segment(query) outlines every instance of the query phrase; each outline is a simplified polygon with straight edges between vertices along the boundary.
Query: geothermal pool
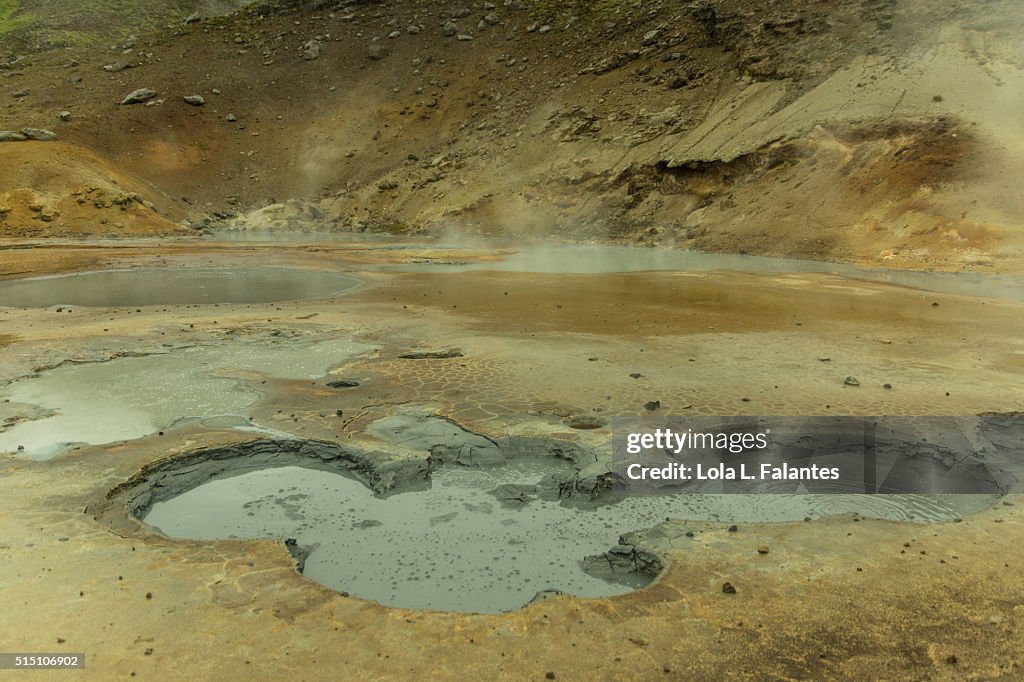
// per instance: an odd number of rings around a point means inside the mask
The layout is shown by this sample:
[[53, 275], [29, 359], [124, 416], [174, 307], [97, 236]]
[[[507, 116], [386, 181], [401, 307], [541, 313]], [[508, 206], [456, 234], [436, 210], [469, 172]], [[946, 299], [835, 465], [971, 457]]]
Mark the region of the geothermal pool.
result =
[[65, 305], [112, 307], [211, 303], [262, 303], [323, 297], [340, 294], [358, 285], [360, 280], [338, 273], [277, 268], [219, 268], [167, 267], [100, 271], [34, 278], [0, 283], [0, 306], [21, 307], [46, 307]]
[[[143, 521], [172, 537], [195, 539], [255, 538], [292, 538], [307, 551], [304, 575], [329, 587], [390, 606], [489, 613], [521, 609], [540, 592], [555, 590], [586, 598], [622, 594], [646, 586], [653, 576], [632, 572], [596, 573], [587, 566], [603, 566], [600, 559], [584, 562], [585, 557], [599, 557], [616, 545], [622, 532], [654, 526], [667, 517], [727, 523], [794, 521], [850, 512], [870, 517], [926, 522], [954, 519], [988, 508], [996, 499], [988, 495], [717, 495], [685, 494], [619, 497], [600, 501], [557, 499], [557, 487], [543, 484], [571, 471], [563, 461], [535, 458], [483, 469], [446, 465], [434, 470], [428, 489], [417, 489], [381, 497], [356, 480], [337, 473], [294, 466], [247, 471], [208, 482], [152, 506]], [[693, 541], [702, 542], [699, 531]]]
[[[751, 273], [832, 273], [846, 278], [899, 285], [939, 293], [1024, 300], [1024, 277], [986, 273], [982, 270], [955, 273], [868, 268], [840, 263], [802, 259], [702, 252], [682, 249], [589, 244], [558, 244], [479, 239], [469, 243], [404, 238], [400, 236], [360, 233], [221, 231], [210, 234], [210, 240], [232, 242], [295, 242], [334, 243], [357, 242], [362, 246], [371, 244], [375, 250], [388, 251], [443, 249], [450, 255], [464, 249], [468, 255], [465, 261], [453, 262], [449, 259], [378, 266], [382, 269], [407, 272], [449, 272], [482, 271], [590, 274], [655, 271], [701, 272], [731, 271]], [[499, 260], [474, 261], [473, 255], [482, 251], [492, 250], [503, 255]]]

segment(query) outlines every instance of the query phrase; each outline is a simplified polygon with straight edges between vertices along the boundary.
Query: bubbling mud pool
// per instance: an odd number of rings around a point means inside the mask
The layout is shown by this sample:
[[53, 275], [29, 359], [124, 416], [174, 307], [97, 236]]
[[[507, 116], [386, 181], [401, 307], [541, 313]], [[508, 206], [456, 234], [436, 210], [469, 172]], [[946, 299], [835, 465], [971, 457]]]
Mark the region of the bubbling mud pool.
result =
[[945, 521], [981, 511], [996, 501], [992, 495], [713, 495], [685, 494], [610, 498], [607, 502], [576, 498], [560, 499], [555, 481], [567, 477], [567, 463], [539, 457], [486, 468], [445, 465], [433, 471], [427, 489], [418, 488], [380, 498], [360, 482], [340, 473], [294, 466], [252, 470], [211, 480], [169, 499], [153, 503], [142, 519], [171, 537], [194, 539], [290, 538], [301, 551], [306, 576], [329, 587], [390, 606], [437, 610], [494, 613], [519, 609], [539, 596], [560, 592], [582, 597], [607, 597], [640, 589], [651, 582], [663, 566], [658, 557], [619, 543], [621, 534], [672, 518], [725, 523], [795, 521], [851, 512], [871, 517], [928, 522]]
[[33, 278], [0, 283], [0, 306], [37, 308], [65, 305], [113, 307], [213, 303], [264, 303], [325, 297], [343, 293], [361, 283], [358, 279], [337, 273], [276, 268], [222, 268], [169, 267], [101, 271]]

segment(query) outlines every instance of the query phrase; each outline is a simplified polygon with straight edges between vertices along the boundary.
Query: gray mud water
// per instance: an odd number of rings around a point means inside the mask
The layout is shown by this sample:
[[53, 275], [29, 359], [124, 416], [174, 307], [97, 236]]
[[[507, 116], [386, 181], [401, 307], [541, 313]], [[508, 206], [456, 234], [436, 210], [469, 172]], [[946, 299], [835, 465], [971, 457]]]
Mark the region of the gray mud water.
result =
[[338, 273], [272, 268], [168, 268], [101, 271], [33, 278], [0, 283], [0, 306], [19, 307], [49, 307], [59, 305], [110, 307], [213, 303], [264, 303], [325, 297], [340, 294], [358, 285], [360, 280]]
[[76, 443], [100, 444], [143, 437], [186, 420], [199, 419], [212, 426], [224, 424], [248, 424], [245, 410], [262, 396], [258, 389], [260, 378], [311, 379], [322, 377], [331, 367], [367, 351], [371, 347], [343, 339], [321, 339], [316, 342], [285, 340], [273, 342], [237, 341], [225, 345], [183, 348], [164, 354], [116, 359], [106, 362], [64, 366], [12, 383], [0, 390], [0, 398], [16, 403], [41, 407], [43, 416], [22, 421], [0, 433], [0, 450], [35, 459], [49, 459]]
[[480, 240], [471, 244], [449, 244], [444, 241], [404, 240], [392, 236], [357, 233], [332, 233], [254, 232], [235, 231], [213, 233], [212, 239], [226, 241], [282, 242], [303, 241], [330, 242], [370, 242], [377, 239], [381, 250], [421, 249], [439, 248], [456, 250], [463, 247], [475, 251], [491, 248], [508, 254], [502, 260], [481, 262], [430, 262], [380, 266], [384, 270], [423, 272], [493, 271], [580, 274], [656, 271], [695, 272], [733, 271], [759, 274], [782, 273], [833, 273], [845, 278], [898, 285], [939, 293], [1024, 300], [1024, 277], [970, 272], [952, 273], [873, 269], [823, 261], [701, 252], [681, 249], [596, 245], [566, 245], [510, 243], [498, 240]]
[[[610, 513], [588, 512], [540, 499], [508, 507], [492, 491], [506, 485], [535, 484], [551, 471], [540, 463], [520, 463], [494, 469], [446, 467], [433, 473], [431, 490], [400, 493], [382, 500], [362, 484], [336, 473], [289, 467], [259, 471], [210, 482], [154, 507], [144, 520], [171, 536], [197, 539], [270, 537], [295, 538], [299, 546], [310, 550], [304, 566], [305, 575], [329, 587], [387, 605], [427, 609], [493, 613], [517, 609], [528, 603], [539, 591], [556, 590], [591, 597], [624, 593], [648, 583], [650, 577], [624, 573], [617, 583], [586, 574], [579, 563], [585, 556], [602, 553], [617, 542], [620, 530], [639, 520]], [[651, 525], [659, 520], [653, 517], [641, 520], [639, 525]]]
[[[306, 576], [332, 588], [390, 606], [489, 613], [519, 609], [542, 593], [563, 592], [587, 598], [622, 594], [645, 586], [661, 568], [661, 560], [640, 546], [621, 545], [622, 533], [655, 525], [668, 518], [727, 523], [791, 521], [848, 513], [899, 520], [945, 521], [989, 508], [996, 498], [989, 495], [726, 495], [678, 494], [643, 496], [588, 495], [578, 466], [586, 461], [586, 451], [536, 439], [505, 439], [458, 443], [459, 433], [480, 439], [450, 423], [404, 416], [379, 421], [374, 428], [418, 449], [429, 448], [436, 466], [429, 478], [421, 467], [424, 483], [373, 489], [393, 493], [384, 498], [351, 476], [323, 469], [322, 462], [344, 462], [340, 469], [360, 474], [364, 481], [384, 454], [360, 458], [334, 453], [325, 444], [262, 445], [261, 460], [240, 452], [237, 466], [221, 459], [213, 476], [198, 477], [195, 466], [185, 462], [180, 482], [171, 473], [154, 475], [158, 488], [138, 486], [129, 505], [145, 522], [170, 536], [190, 539], [285, 538], [301, 558]], [[278, 448], [309, 448], [310, 469], [282, 452], [275, 468], [252, 469], [260, 461], [271, 467]], [[513, 457], [498, 465], [503, 453], [520, 452], [533, 446], [547, 457]], [[416, 465], [396, 460], [383, 468], [402, 472]], [[197, 461], [212, 461], [208, 454], [197, 455]]]

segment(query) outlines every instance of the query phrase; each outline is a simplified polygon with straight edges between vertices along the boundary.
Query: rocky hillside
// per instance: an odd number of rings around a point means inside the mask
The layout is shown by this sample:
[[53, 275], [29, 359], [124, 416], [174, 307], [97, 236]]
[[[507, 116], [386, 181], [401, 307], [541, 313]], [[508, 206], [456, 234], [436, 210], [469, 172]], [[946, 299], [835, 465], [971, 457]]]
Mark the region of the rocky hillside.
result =
[[[1020, 270], [1024, 205], [1017, 189], [1024, 174], [1024, 125], [1016, 111], [1024, 82], [1023, 11], [1016, 2], [932, 2], [928, 0], [718, 0], [649, 2], [505, 0], [474, 2], [263, 0], [223, 16], [221, 4], [198, 17], [168, 10], [161, 26], [114, 26], [123, 43], [32, 44], [25, 26], [9, 33], [0, 51], [0, 128], [16, 141], [0, 142], [0, 236], [189, 232], [214, 223], [248, 229], [435, 231], [611, 240], [727, 251], [860, 261], [891, 266]], [[23, 128], [52, 130], [57, 140], [19, 139]], [[76, 172], [55, 174], [36, 170], [56, 158]], [[136, 194], [126, 206], [112, 199]]]

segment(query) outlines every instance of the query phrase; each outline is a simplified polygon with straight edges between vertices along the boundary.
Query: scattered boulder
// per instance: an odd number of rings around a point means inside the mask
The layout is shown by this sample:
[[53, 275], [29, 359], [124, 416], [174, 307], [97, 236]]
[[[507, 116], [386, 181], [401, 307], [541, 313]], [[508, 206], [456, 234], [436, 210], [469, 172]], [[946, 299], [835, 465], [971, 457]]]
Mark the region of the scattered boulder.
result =
[[0, 131], [0, 142], [23, 141], [29, 139], [25, 135], [19, 132], [13, 131]]
[[158, 93], [152, 89], [144, 88], [140, 88], [130, 93], [121, 101], [120, 105], [128, 105], [144, 103], [149, 101], [156, 97]]
[[446, 22], [443, 27], [443, 35], [447, 37], [452, 37], [458, 35], [458, 26], [453, 22]]
[[205, 105], [205, 98], [197, 94], [185, 96], [184, 95], [183, 99], [186, 103], [190, 105], [199, 107]]
[[368, 58], [372, 60], [381, 60], [388, 56], [388, 50], [382, 45], [375, 43], [370, 46], [368, 50]]
[[731, 583], [725, 582], [722, 587], [722, 593], [727, 594], [736, 594], [737, 590]]

